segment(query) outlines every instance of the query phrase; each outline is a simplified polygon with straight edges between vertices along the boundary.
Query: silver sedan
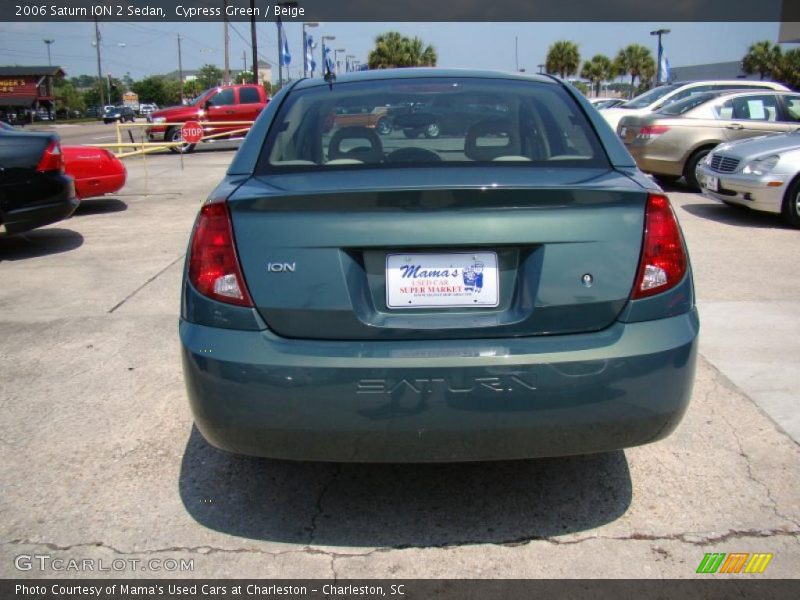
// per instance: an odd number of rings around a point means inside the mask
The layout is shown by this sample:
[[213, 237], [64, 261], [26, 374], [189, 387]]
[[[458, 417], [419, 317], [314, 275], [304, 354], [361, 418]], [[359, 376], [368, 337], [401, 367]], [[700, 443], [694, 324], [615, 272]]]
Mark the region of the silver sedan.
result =
[[739, 205], [758, 210], [782, 215], [785, 221], [793, 227], [800, 228], [800, 128], [790, 133], [761, 137], [718, 145], [698, 167], [697, 174], [703, 195], [730, 205]]

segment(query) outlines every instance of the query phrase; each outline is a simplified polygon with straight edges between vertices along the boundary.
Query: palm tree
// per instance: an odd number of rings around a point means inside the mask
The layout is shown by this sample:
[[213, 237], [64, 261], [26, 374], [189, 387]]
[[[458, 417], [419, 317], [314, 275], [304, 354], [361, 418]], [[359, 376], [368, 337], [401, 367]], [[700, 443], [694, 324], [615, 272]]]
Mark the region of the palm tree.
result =
[[639, 44], [631, 44], [619, 51], [614, 61], [615, 71], [619, 74], [627, 74], [631, 76], [631, 95], [635, 87], [635, 81], [637, 77], [642, 81], [648, 79], [655, 71], [655, 63], [651, 51], [647, 48]]
[[390, 31], [376, 37], [374, 49], [368, 55], [369, 69], [380, 69], [402, 67], [435, 66], [438, 59], [435, 49], [432, 45], [425, 46], [423, 41], [419, 37], [408, 38], [395, 31]]
[[752, 44], [749, 48], [747, 53], [742, 60], [742, 66], [744, 71], [749, 74], [758, 73], [762, 80], [768, 75], [773, 76], [774, 72], [780, 65], [782, 52], [780, 47], [766, 40]]
[[556, 73], [563, 79], [569, 76], [576, 74], [580, 65], [580, 54], [576, 43], [566, 40], [560, 40], [552, 44], [548, 50], [545, 62], [547, 73]]
[[796, 90], [800, 88], [800, 48], [794, 48], [782, 54], [779, 62], [776, 68], [773, 72], [774, 79]]
[[599, 54], [592, 57], [590, 61], [584, 62], [580, 75], [591, 82], [594, 89], [595, 96], [599, 96], [602, 82], [614, 77], [614, 71], [611, 59], [604, 55]]

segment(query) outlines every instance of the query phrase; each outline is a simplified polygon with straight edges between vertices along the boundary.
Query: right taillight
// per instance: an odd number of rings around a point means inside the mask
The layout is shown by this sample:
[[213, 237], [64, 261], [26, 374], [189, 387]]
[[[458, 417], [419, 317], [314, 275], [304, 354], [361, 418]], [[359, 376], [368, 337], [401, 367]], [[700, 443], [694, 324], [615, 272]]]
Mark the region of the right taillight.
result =
[[37, 166], [37, 171], [41, 172], [54, 171], [64, 172], [64, 160], [58, 140], [51, 140]]
[[678, 224], [668, 198], [664, 195], [651, 193], [648, 197], [645, 218], [645, 232], [640, 262], [631, 299], [640, 299], [664, 292], [678, 284], [686, 273], [687, 265], [687, 257]]
[[234, 245], [232, 226], [227, 204], [223, 202], [205, 204], [201, 209], [190, 246], [189, 269], [189, 279], [198, 292], [217, 301], [247, 307], [254, 307], [253, 303], [247, 290]]

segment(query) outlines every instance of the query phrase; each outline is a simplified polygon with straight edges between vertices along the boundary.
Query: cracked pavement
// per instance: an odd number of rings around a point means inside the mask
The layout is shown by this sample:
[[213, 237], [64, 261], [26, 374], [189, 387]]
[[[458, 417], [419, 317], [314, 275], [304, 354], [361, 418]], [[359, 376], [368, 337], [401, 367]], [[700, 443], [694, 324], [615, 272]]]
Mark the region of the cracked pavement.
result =
[[426, 465], [379, 465], [292, 463], [233, 456], [211, 449], [193, 427], [183, 387], [178, 355], [177, 320], [182, 260], [194, 214], [233, 155], [210, 150], [186, 158], [183, 172], [177, 156], [148, 158], [150, 196], [145, 197], [141, 161], [129, 162], [129, 184], [117, 198], [86, 201], [76, 216], [18, 239], [0, 239], [0, 333], [4, 341], [0, 351], [0, 577], [76, 577], [81, 573], [14, 569], [14, 556], [41, 553], [59, 559], [193, 559], [193, 572], [129, 570], [85, 574], [104, 577], [278, 577], [289, 578], [426, 577], [692, 577], [705, 552], [770, 552], [775, 555], [764, 577], [796, 577], [800, 570], [800, 452], [794, 432], [798, 364], [796, 320], [779, 320], [784, 312], [797, 313], [800, 282], [782, 275], [793, 270], [800, 237], [769, 216], [736, 211], [674, 188], [670, 193], [690, 246], [701, 313], [701, 352], [692, 404], [677, 431], [661, 443], [602, 455], [497, 463]]

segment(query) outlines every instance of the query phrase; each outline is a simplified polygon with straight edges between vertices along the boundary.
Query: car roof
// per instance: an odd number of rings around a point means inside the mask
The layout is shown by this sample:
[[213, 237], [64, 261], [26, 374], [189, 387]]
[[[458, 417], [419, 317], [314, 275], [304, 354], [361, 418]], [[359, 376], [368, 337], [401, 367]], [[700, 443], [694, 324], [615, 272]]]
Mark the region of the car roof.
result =
[[717, 79], [712, 80], [677, 81], [670, 83], [670, 85], [682, 86], [714, 84], [736, 85], [740, 85], [743, 87], [759, 87], [772, 86], [784, 88], [783, 84], [777, 82], [760, 80], [734, 79]]
[[[332, 84], [353, 82], [419, 78], [472, 78], [483, 79], [533, 81], [544, 83], [561, 83], [557, 78], [549, 75], [528, 74], [516, 72], [468, 69], [420, 67], [418, 68], [406, 68], [380, 69], [357, 72], [345, 73], [336, 76]], [[330, 85], [323, 77], [301, 79], [293, 89], [297, 90]]]

